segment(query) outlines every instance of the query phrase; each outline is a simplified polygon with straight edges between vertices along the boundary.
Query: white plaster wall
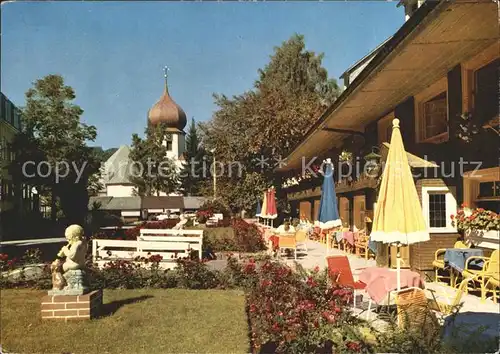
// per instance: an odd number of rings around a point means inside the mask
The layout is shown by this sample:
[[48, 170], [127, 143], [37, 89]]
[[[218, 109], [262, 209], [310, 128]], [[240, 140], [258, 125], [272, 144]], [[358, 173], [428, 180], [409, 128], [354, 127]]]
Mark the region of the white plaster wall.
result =
[[134, 186], [128, 185], [107, 185], [106, 188], [106, 192], [107, 196], [112, 197], [126, 197], [133, 196], [134, 194]]
[[[455, 187], [448, 187], [444, 186], [440, 187], [428, 187], [422, 186], [422, 206], [424, 217], [430, 233], [456, 233], [457, 231], [456, 227], [452, 226], [452, 222], [451, 215], [456, 214], [457, 208], [457, 203], [455, 197]], [[429, 215], [429, 193], [433, 192], [446, 193], [446, 227], [442, 228], [430, 228]]]
[[[179, 156], [185, 152], [185, 137], [184, 133], [171, 133], [172, 135], [172, 151], [168, 151], [167, 153], [167, 157], [174, 159], [178, 159]], [[164, 140], [163, 145], [166, 146], [166, 140]]]
[[140, 211], [121, 211], [121, 215], [124, 217], [140, 217]]

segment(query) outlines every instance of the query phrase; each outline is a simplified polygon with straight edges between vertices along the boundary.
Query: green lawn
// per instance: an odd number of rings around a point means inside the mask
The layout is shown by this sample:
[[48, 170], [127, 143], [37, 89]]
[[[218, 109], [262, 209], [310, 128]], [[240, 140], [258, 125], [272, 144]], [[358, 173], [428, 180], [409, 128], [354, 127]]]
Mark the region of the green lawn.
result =
[[248, 329], [245, 311], [245, 298], [241, 292], [235, 291], [167, 289], [169, 290], [104, 290], [104, 307], [105, 315], [99, 319], [83, 322], [67, 322], [42, 321], [40, 317], [40, 298], [47, 292], [28, 290], [2, 290], [1, 295], [1, 343], [3, 351], [19, 353], [185, 353], [190, 352], [233, 353], [249, 353]]

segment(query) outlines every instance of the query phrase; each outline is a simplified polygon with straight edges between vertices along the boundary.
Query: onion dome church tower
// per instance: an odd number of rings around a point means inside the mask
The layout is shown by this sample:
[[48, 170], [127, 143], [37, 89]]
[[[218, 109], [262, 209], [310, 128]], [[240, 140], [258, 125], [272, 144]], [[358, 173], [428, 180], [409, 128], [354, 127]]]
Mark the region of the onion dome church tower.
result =
[[165, 128], [165, 139], [163, 143], [167, 148], [167, 156], [175, 161], [178, 167], [180, 168], [184, 159], [185, 145], [185, 134], [184, 129], [187, 123], [186, 115], [184, 111], [171, 97], [168, 90], [168, 69], [166, 66], [164, 70], [165, 86], [163, 94], [157, 102], [152, 107], [148, 113], [148, 123], [154, 126], [160, 124]]

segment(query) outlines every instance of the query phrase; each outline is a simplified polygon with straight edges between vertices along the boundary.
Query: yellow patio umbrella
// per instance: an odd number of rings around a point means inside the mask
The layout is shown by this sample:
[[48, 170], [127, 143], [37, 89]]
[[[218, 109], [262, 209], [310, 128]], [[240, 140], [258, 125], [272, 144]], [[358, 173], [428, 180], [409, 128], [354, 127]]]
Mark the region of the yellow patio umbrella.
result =
[[[266, 220], [268, 215], [267, 210], [268, 209], [267, 204], [267, 189], [264, 193], [263, 201], [262, 204], [260, 217]], [[267, 223], [268, 222], [264, 221], [264, 224], [267, 225]]]
[[401, 244], [407, 245], [429, 240], [429, 234], [416, 189], [401, 135], [399, 124], [399, 119], [394, 119], [390, 146], [383, 174], [372, 226], [371, 240], [386, 243], [396, 244], [397, 248], [397, 281], [398, 291], [400, 288], [400, 255], [399, 248]]

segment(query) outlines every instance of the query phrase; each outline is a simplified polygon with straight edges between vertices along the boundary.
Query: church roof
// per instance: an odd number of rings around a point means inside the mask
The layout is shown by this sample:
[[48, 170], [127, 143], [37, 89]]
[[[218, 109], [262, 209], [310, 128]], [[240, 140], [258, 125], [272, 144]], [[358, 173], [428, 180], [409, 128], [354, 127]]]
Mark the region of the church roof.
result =
[[173, 129], [177, 129], [181, 131], [185, 128], [187, 121], [186, 115], [182, 108], [173, 100], [169, 94], [167, 82], [167, 75], [165, 71], [165, 86], [163, 94], [157, 102], [153, 106], [149, 111], [148, 115], [148, 119], [150, 123], [154, 125], [162, 123], [168, 128]]
[[143, 196], [142, 199], [141, 208], [144, 209], [184, 209], [184, 204], [183, 197], [179, 196]]
[[206, 200], [207, 199], [203, 197], [187, 196], [185, 197], [184, 198], [184, 209], [199, 209], [203, 204]]
[[123, 145], [104, 163], [104, 167], [103, 180], [104, 184], [131, 184], [132, 162], [129, 158], [130, 149], [127, 145]]
[[96, 202], [99, 206], [99, 209], [104, 210], [141, 210], [141, 197], [137, 196], [129, 196], [127, 197], [89, 197], [89, 209], [91, 209]]

